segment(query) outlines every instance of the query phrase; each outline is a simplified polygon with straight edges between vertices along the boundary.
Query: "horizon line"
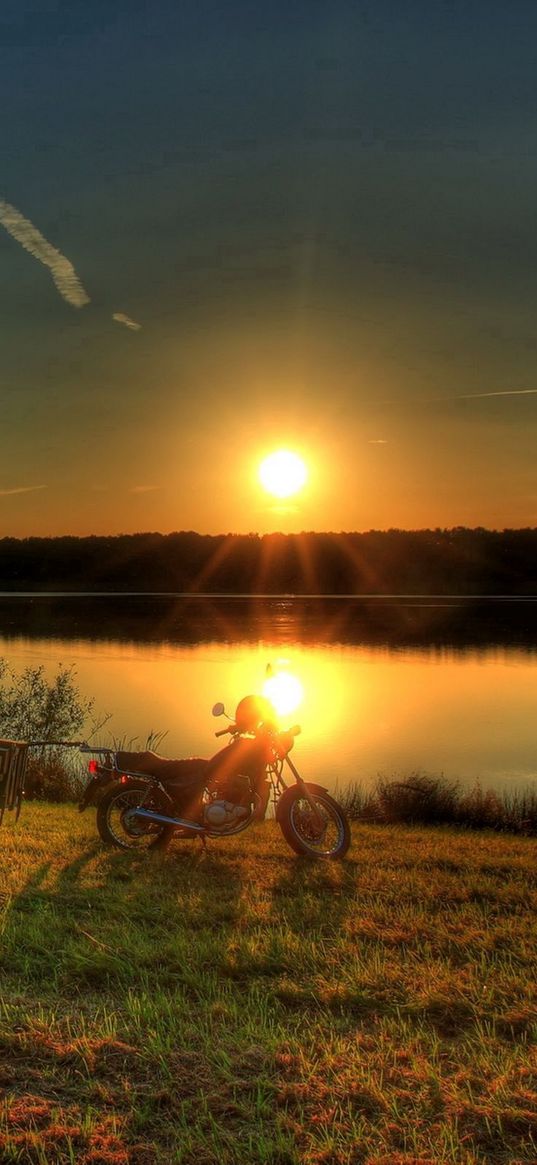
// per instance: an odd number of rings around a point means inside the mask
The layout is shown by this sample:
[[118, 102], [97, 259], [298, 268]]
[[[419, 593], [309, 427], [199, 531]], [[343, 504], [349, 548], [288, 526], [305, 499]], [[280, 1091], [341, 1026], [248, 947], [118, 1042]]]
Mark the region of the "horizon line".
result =
[[366, 536], [372, 534], [411, 534], [432, 533], [451, 534], [461, 532], [479, 534], [499, 534], [537, 531], [537, 521], [532, 525], [508, 526], [491, 526], [458, 524], [450, 526], [424, 526], [404, 527], [400, 526], [378, 527], [369, 527], [365, 529], [327, 529], [292, 531], [253, 531], [243, 532], [223, 531], [216, 533], [209, 533], [188, 529], [178, 529], [166, 532], [155, 530], [140, 530], [131, 532], [76, 534], [72, 533], [50, 534], [0, 535], [0, 545], [5, 542], [56, 541], [68, 539], [77, 540], [91, 540], [151, 537], [166, 538], [189, 536], [214, 539], [221, 538], [245, 539], [252, 538], [259, 539], [277, 537], [292, 538], [333, 536], [337, 537], [352, 536]]

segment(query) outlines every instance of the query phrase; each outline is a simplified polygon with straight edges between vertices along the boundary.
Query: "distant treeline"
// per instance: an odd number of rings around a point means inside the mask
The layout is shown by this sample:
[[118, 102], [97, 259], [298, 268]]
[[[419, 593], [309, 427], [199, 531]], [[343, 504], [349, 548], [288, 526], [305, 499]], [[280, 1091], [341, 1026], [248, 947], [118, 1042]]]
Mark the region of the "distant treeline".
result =
[[391, 595], [433, 594], [440, 595], [537, 595], [537, 528], [496, 531], [458, 527], [453, 529], [372, 531], [361, 533], [321, 533], [205, 536], [190, 531], [170, 534], [146, 533], [105, 537], [0, 539], [0, 591], [179, 592], [241, 594]]

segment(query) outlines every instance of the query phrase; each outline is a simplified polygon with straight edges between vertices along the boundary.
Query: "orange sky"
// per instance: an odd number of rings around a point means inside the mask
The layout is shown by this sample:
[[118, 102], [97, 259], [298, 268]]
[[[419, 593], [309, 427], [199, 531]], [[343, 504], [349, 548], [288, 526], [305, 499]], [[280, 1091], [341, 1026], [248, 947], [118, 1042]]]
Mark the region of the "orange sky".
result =
[[[0, 86], [4, 167], [0, 204], [0, 382], [1, 386], [0, 537], [190, 529], [211, 533], [475, 525], [498, 527], [537, 525], [536, 232], [537, 169], [534, 136], [537, 96], [533, 53], [537, 13], [526, 4], [412, 5], [312, 0], [247, 9], [242, 3], [182, 5], [166, 0], [120, 12], [96, 2], [36, 14], [30, 0], [7, 5]], [[260, 490], [256, 470], [262, 456], [281, 445], [298, 450], [309, 466], [309, 485], [288, 507], [275, 506]]]

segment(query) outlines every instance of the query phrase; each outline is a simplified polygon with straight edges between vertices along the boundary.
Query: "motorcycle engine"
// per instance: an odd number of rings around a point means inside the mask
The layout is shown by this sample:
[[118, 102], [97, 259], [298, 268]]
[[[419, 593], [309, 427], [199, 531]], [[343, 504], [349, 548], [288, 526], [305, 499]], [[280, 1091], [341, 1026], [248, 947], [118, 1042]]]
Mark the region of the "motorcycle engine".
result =
[[248, 815], [249, 810], [243, 806], [224, 800], [213, 800], [204, 806], [204, 824], [213, 829], [225, 828], [236, 824], [241, 820]]
[[235, 772], [227, 773], [220, 771], [209, 785], [209, 798], [204, 805], [203, 812], [203, 822], [206, 827], [215, 830], [230, 831], [251, 815], [253, 798], [249, 777]]

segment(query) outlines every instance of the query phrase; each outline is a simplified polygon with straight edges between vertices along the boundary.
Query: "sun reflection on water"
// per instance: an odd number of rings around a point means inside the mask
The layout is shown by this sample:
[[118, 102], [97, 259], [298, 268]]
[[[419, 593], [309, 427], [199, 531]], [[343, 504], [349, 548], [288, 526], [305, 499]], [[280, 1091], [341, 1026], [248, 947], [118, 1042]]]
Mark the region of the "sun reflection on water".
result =
[[295, 713], [311, 745], [315, 738], [324, 737], [339, 725], [343, 711], [343, 696], [341, 672], [337, 660], [329, 654], [313, 654], [310, 650], [298, 648], [289, 652], [285, 660], [278, 659], [266, 669], [269, 673], [260, 690], [273, 704], [284, 726]]
[[304, 689], [301, 680], [291, 672], [278, 669], [270, 674], [263, 684], [263, 695], [271, 702], [279, 717], [286, 716], [296, 711], [301, 705], [304, 699]]

